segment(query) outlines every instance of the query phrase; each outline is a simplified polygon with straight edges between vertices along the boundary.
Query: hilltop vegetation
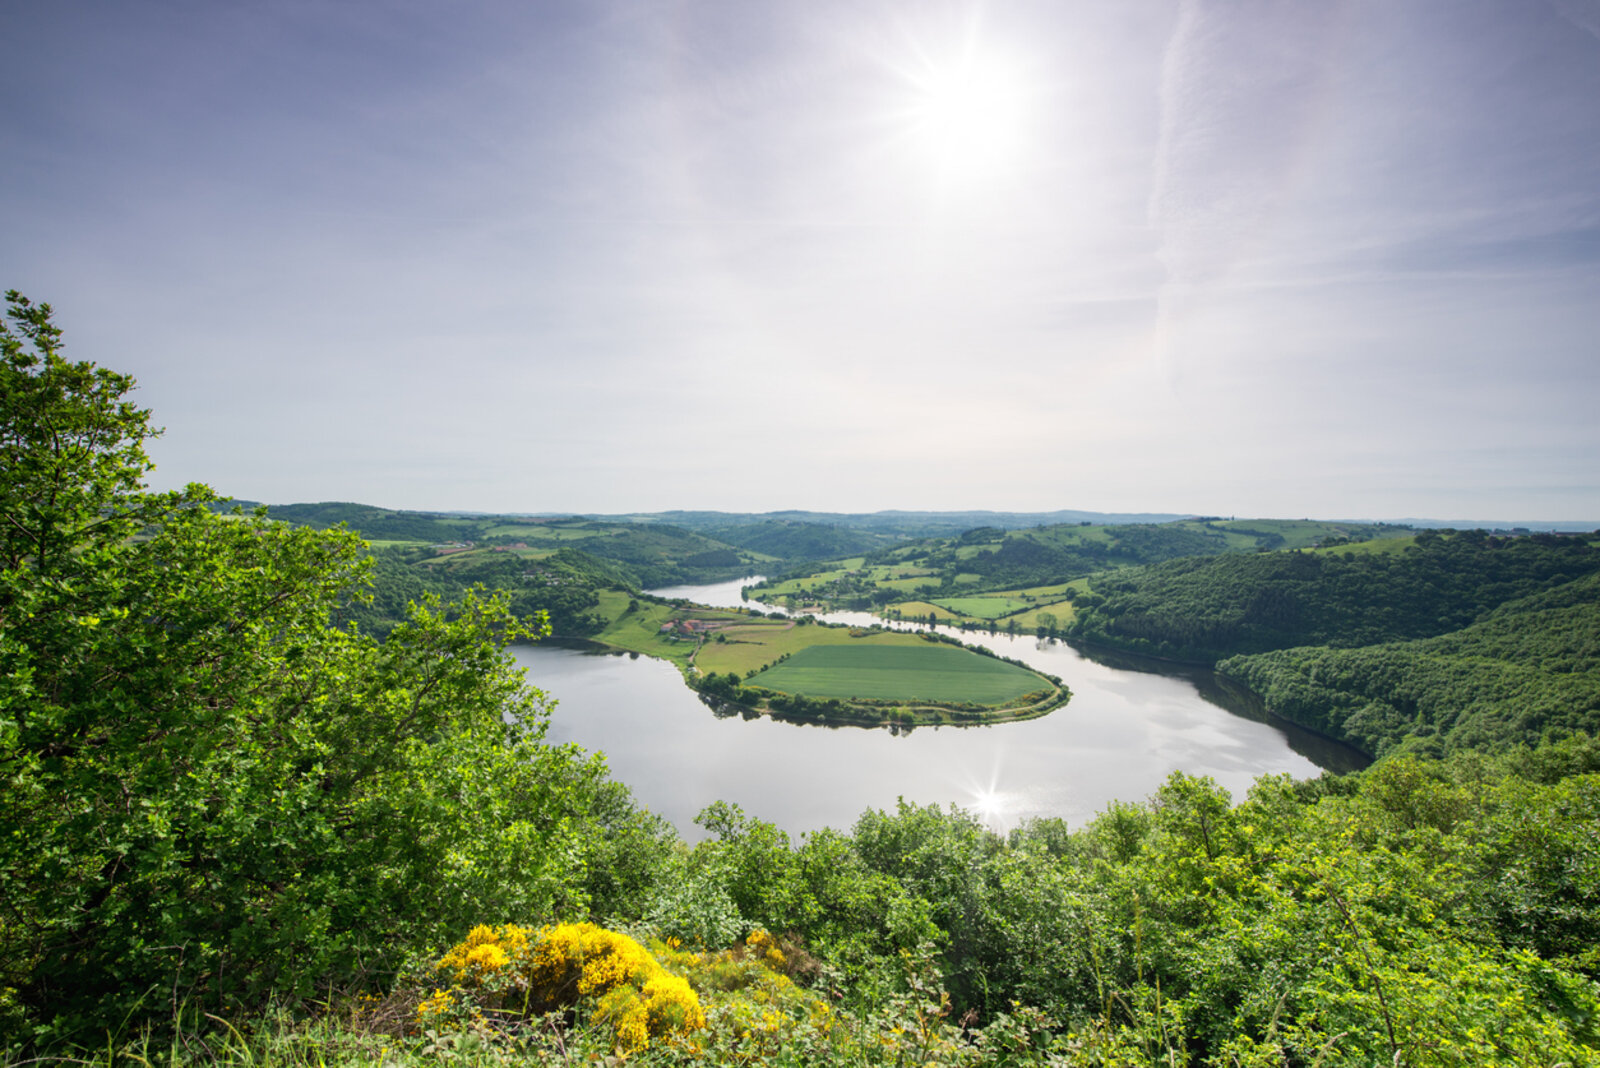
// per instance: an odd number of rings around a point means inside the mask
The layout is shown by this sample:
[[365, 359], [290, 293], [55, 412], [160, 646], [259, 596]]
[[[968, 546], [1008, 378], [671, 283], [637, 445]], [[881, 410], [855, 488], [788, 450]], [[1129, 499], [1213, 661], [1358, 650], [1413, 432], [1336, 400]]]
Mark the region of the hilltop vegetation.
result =
[[1600, 549], [1586, 536], [1542, 534], [1503, 538], [1464, 530], [1448, 534], [1423, 532], [1394, 551], [1357, 552], [1341, 549], [1181, 560], [1095, 577], [1064, 633], [1073, 638], [1126, 650], [1209, 663], [1260, 693], [1269, 711], [1378, 755], [1399, 747], [1438, 753], [1457, 748], [1494, 748], [1542, 737], [1600, 729], [1600, 658], [1594, 636], [1600, 632]]
[[[64, 356], [48, 311], [12, 294], [0, 351], [0, 767], [0, 1051], [7, 1062], [300, 1065], [415, 1064], [909, 1065], [1334, 1066], [1600, 1063], [1600, 746], [1590, 735], [1452, 751], [1444, 761], [1398, 753], [1360, 774], [1301, 783], [1265, 776], [1243, 800], [1179, 771], [1146, 803], [1114, 804], [1083, 829], [1041, 819], [1000, 836], [963, 811], [900, 805], [798, 839], [725, 803], [700, 814], [706, 840], [690, 846], [607, 777], [601, 759], [541, 742], [548, 707], [501, 655], [500, 645], [527, 632], [502, 595], [471, 592], [451, 607], [425, 597], [383, 641], [341, 623], [375, 565], [351, 534], [215, 512], [209, 490], [145, 491], [150, 414], [125, 400], [132, 379]], [[1478, 596], [1451, 584], [1433, 605], [1492, 599], [1479, 620], [1406, 655], [1538, 664], [1553, 677], [1582, 673], [1593, 660], [1594, 568], [1566, 544], [1524, 548], [1465, 539], [1451, 550], [1481, 564]], [[683, 610], [607, 589], [596, 594], [607, 628]]]
[[1503, 604], [1467, 627], [1432, 638], [1355, 648], [1302, 647], [1224, 660], [1217, 668], [1260, 694], [1275, 713], [1379, 755], [1401, 746], [1431, 751], [1494, 748], [1513, 740], [1579, 732], [1600, 733], [1600, 575], [1593, 574], [1540, 594]]
[[0, 441], [7, 476], [0, 488], [0, 806], [7, 818], [0, 849], [0, 1030], [8, 1050], [62, 1038], [87, 1041], [164, 1016], [254, 1012], [273, 996], [299, 1002], [321, 988], [359, 986], [396, 969], [415, 948], [449, 938], [488, 911], [544, 915], [584, 907], [586, 866], [604, 860], [619, 835], [657, 833], [588, 755], [539, 744], [547, 713], [499, 648], [527, 631], [509, 616], [504, 598], [472, 594], [448, 609], [426, 597], [382, 642], [334, 623], [369, 571], [354, 535], [213, 513], [214, 494], [201, 485], [166, 494], [143, 491], [150, 414], [124, 400], [133, 380], [92, 364], [67, 362], [48, 312], [13, 295], [3, 342]]

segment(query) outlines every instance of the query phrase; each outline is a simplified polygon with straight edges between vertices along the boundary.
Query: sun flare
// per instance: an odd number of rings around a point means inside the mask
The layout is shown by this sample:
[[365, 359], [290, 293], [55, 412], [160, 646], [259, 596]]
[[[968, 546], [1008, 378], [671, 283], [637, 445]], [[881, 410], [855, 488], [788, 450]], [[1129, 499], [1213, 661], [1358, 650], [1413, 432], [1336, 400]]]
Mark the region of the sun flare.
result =
[[977, 793], [974, 798], [973, 805], [974, 812], [986, 823], [993, 823], [997, 821], [1004, 809], [1004, 799], [998, 792], [986, 790]]
[[921, 153], [934, 167], [940, 179], [959, 183], [1012, 170], [1022, 149], [1026, 94], [1017, 67], [997, 54], [980, 53], [970, 49], [944, 61], [925, 60], [920, 69], [908, 79], [911, 92], [908, 113]]

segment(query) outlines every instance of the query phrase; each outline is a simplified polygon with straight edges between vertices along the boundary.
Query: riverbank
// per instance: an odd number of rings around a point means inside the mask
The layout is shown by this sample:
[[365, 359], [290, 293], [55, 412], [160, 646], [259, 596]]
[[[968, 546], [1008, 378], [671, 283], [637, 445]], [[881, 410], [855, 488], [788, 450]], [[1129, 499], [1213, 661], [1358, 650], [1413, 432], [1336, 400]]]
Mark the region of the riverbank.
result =
[[837, 625], [768, 614], [748, 607], [721, 608], [605, 590], [599, 608], [609, 623], [590, 640], [602, 648], [651, 656], [675, 664], [687, 685], [709, 700], [791, 721], [867, 727], [982, 725], [1038, 718], [1066, 704], [1072, 696], [1060, 679], [947, 636], [913, 634], [886, 627]]

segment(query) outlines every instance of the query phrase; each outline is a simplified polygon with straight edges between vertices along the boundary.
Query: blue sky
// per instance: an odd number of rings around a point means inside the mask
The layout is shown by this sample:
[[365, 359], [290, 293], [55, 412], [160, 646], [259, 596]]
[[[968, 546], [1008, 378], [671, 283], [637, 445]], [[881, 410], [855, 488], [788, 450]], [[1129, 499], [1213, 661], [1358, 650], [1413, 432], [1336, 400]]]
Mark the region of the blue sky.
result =
[[202, 480], [231, 495], [275, 502], [346, 499], [399, 507], [512, 511], [999, 509], [1135, 510], [1281, 516], [1600, 520], [1600, 0], [1428, 0], [925, 3], [835, 2], [245, 3], [58, 0], [14, 5], [7, 18], [0, 145], [0, 283], [54, 304], [72, 354], [133, 373], [167, 435], [153, 446], [158, 486]]

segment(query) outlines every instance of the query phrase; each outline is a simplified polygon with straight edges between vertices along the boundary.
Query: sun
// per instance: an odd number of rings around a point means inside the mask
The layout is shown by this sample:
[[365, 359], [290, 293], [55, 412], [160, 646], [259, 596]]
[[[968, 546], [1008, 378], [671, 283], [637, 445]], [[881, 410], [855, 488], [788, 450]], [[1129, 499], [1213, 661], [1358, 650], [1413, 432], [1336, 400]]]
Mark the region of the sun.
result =
[[1005, 807], [1004, 798], [997, 792], [990, 790], [977, 792], [974, 798], [973, 810], [983, 822], [992, 824], [997, 822]]
[[943, 182], [957, 185], [1013, 171], [1023, 151], [1028, 97], [1025, 80], [1016, 62], [993, 50], [984, 50], [971, 43], [954, 54], [938, 58], [924, 54], [914, 68], [906, 73], [907, 104], [906, 115], [921, 156]]

